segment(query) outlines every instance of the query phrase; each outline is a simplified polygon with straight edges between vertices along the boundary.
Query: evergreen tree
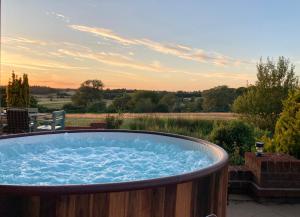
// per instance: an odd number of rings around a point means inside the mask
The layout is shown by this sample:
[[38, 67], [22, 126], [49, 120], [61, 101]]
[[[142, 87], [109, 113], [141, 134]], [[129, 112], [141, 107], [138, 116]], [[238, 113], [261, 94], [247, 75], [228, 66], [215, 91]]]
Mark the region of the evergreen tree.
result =
[[22, 78], [21, 76], [20, 78], [13, 72], [12, 71], [12, 76], [7, 86], [6, 92], [6, 96], [7, 106], [10, 107], [20, 107], [20, 108], [24, 107], [28, 107], [30, 104], [29, 85], [28, 77], [25, 73]]
[[276, 151], [281, 152], [287, 153], [296, 157], [300, 159], [300, 88], [295, 92], [291, 92], [288, 98], [284, 103], [284, 109], [279, 118], [276, 124], [275, 133], [274, 137], [275, 143]]

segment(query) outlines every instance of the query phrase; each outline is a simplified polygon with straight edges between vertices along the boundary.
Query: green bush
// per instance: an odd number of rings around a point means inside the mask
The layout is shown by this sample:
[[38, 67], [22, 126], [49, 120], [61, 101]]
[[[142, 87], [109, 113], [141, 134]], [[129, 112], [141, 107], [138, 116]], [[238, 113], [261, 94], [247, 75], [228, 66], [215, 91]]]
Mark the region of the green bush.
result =
[[245, 160], [244, 161], [244, 156], [241, 155], [240, 147], [235, 144], [234, 144], [233, 148], [233, 152], [231, 153], [229, 153], [229, 161], [231, 165], [243, 165]]
[[81, 106], [75, 105], [71, 103], [68, 103], [63, 106], [63, 110], [64, 110], [68, 113], [84, 113], [86, 112], [86, 108], [83, 106]]
[[255, 142], [254, 133], [253, 127], [250, 125], [244, 122], [240, 121], [231, 121], [229, 122], [222, 122], [222, 123], [215, 126], [211, 133], [210, 137], [211, 141], [224, 148], [228, 153], [233, 154], [236, 156], [238, 155], [243, 158], [245, 152], [250, 151], [251, 151], [251, 146], [253, 146]]
[[292, 92], [284, 103], [284, 109], [279, 118], [276, 124], [274, 139], [275, 143], [276, 151], [281, 152], [287, 153], [296, 157], [300, 159], [300, 90], [295, 91], [297, 92]]

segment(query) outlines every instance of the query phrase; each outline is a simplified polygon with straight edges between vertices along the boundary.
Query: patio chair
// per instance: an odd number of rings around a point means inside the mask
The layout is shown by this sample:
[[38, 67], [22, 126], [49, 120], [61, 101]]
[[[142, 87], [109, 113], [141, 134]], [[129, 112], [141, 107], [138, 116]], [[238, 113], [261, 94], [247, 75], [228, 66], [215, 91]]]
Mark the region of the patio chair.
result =
[[7, 121], [6, 112], [6, 108], [4, 108], [0, 107], [0, 134], [2, 134], [4, 130], [5, 127], [6, 129], [7, 125]]
[[28, 112], [28, 110], [24, 109], [11, 108], [7, 109], [7, 125], [6, 129], [8, 133], [24, 133], [29, 132], [31, 131], [30, 120]]
[[52, 113], [52, 117], [51, 119], [42, 121], [42, 125], [39, 125], [37, 128], [38, 131], [49, 131], [64, 130], [65, 124], [65, 111], [63, 110], [59, 111], [55, 111]]

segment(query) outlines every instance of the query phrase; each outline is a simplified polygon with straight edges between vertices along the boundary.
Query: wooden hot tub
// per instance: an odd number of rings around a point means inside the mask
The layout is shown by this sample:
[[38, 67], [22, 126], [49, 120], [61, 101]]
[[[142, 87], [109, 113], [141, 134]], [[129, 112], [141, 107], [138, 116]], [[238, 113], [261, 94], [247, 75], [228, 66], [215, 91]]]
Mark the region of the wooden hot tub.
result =
[[[226, 217], [227, 195], [227, 177], [228, 157], [225, 151], [219, 147], [203, 140], [177, 135], [161, 133], [140, 131], [112, 130], [89, 130], [88, 132], [110, 132], [141, 133], [152, 134], [183, 139], [196, 142], [209, 148], [218, 158], [217, 162], [205, 168], [189, 173], [173, 176], [147, 180], [115, 183], [99, 184], [75, 185], [48, 186], [0, 185], [0, 217], [89, 217], [200, 217], [211, 216]], [[45, 133], [37, 133], [39, 134], [7, 136], [0, 138], [0, 142], [6, 139], [17, 137], [40, 135]], [[88, 131], [66, 131], [69, 133], [79, 133]]]

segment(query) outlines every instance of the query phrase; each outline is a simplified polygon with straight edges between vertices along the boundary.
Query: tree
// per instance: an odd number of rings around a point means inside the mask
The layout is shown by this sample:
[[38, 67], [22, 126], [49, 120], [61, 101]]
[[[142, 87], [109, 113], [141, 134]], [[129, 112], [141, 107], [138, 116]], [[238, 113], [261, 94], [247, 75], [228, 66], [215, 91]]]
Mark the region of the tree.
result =
[[72, 101], [74, 105], [79, 106], [85, 106], [83, 107], [91, 106], [91, 104], [97, 103], [102, 101], [102, 97], [103, 83], [99, 80], [87, 80], [81, 84], [80, 88], [78, 88], [76, 92], [72, 97]]
[[290, 64], [289, 60], [283, 57], [279, 57], [278, 61], [276, 63], [268, 58], [266, 62], [260, 61], [257, 65], [257, 82], [254, 86], [249, 87], [247, 91], [236, 99], [233, 105], [233, 111], [242, 114], [245, 119], [262, 129], [267, 130], [274, 132], [274, 128], [277, 120], [282, 109], [282, 101], [287, 97], [289, 92], [295, 89], [298, 85], [298, 78], [295, 74], [294, 69], [295, 68], [293, 64]]
[[277, 152], [282, 152], [287, 153], [296, 157], [300, 159], [300, 88], [295, 92], [291, 92], [288, 98], [284, 103], [284, 108], [276, 124], [274, 139], [275, 147]]
[[174, 110], [174, 108], [176, 101], [176, 95], [173, 93], [168, 93], [166, 94], [160, 99], [156, 109], [159, 112], [170, 112]]
[[142, 98], [140, 99], [134, 104], [133, 111], [137, 113], [148, 113], [153, 112], [156, 106], [155, 105], [151, 100], [150, 98]]
[[112, 103], [109, 107], [109, 110], [112, 112], [126, 112], [130, 110], [130, 108], [129, 101], [131, 100], [131, 96], [130, 95], [125, 93], [121, 96], [115, 97]]
[[151, 91], [138, 91], [134, 93], [131, 100], [130, 100], [129, 104], [132, 109], [130, 109], [134, 112], [140, 113], [149, 112], [154, 112], [157, 105], [159, 101], [160, 97], [160, 96], [157, 92]]
[[12, 76], [7, 86], [6, 91], [6, 98], [7, 106], [10, 107], [26, 107], [30, 106], [30, 104], [29, 83], [27, 74], [23, 74], [23, 76], [22, 77], [18, 77], [14, 72], [12, 72]]
[[7, 107], [6, 98], [7, 100], [6, 92], [6, 88], [4, 87], [0, 87], [0, 92], [1, 102], [1, 106], [0, 107]]
[[232, 104], [236, 97], [236, 93], [234, 88], [229, 88], [226, 86], [219, 86], [208, 90], [206, 90], [202, 92], [203, 100], [203, 110], [209, 112], [228, 112], [230, 109], [231, 104]]

